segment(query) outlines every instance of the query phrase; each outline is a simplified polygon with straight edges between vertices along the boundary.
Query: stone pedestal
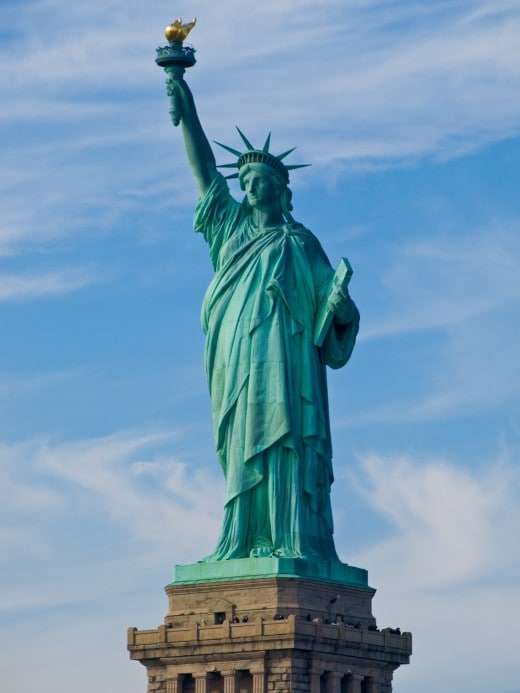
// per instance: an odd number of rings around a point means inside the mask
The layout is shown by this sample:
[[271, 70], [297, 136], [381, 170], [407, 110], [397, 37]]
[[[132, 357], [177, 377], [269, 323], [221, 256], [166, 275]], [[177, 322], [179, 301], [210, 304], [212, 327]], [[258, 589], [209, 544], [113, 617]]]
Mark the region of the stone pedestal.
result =
[[411, 634], [389, 629], [378, 630], [370, 606], [375, 590], [365, 585], [313, 580], [309, 578], [276, 576], [171, 584], [166, 589], [170, 605], [164, 624], [153, 630], [128, 629], [128, 646], [131, 658], [141, 662], [148, 671], [148, 693], [268, 693], [272, 691], [290, 693], [391, 693], [393, 671], [409, 661], [412, 645]]

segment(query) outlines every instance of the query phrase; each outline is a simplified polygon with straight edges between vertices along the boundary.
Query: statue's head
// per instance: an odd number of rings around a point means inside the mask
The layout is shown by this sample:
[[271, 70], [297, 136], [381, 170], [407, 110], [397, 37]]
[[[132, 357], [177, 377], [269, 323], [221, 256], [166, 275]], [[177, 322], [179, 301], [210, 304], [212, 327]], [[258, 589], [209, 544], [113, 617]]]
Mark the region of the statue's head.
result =
[[246, 193], [244, 205], [250, 208], [279, 209], [287, 221], [292, 219], [290, 213], [292, 209], [291, 199], [292, 194], [289, 188], [289, 171], [307, 166], [305, 165], [288, 165], [283, 163], [283, 159], [291, 153], [293, 149], [288, 150], [276, 156], [269, 151], [271, 134], [268, 135], [262, 149], [256, 149], [238, 127], [237, 129], [247, 149], [243, 152], [218, 142], [215, 143], [238, 157], [236, 162], [222, 165], [221, 168], [234, 168], [239, 170], [225, 178], [239, 178], [241, 187]]
[[244, 203], [246, 207], [277, 211], [287, 218], [293, 208], [291, 203], [292, 195], [291, 191], [283, 177], [272, 167], [264, 163], [250, 163], [243, 166], [239, 172], [240, 188], [246, 192]]

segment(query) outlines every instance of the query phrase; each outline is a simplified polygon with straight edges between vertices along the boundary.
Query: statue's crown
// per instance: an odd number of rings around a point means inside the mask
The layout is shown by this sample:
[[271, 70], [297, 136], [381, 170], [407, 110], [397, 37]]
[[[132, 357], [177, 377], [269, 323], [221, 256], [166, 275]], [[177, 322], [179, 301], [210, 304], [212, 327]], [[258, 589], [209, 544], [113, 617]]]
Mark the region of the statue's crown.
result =
[[240, 136], [247, 148], [245, 153], [216, 141], [216, 144], [238, 157], [236, 162], [228, 164], [222, 164], [218, 168], [235, 168], [239, 171], [225, 177], [229, 179], [234, 178], [238, 178], [240, 169], [247, 164], [254, 163], [262, 163], [272, 167], [280, 174], [286, 183], [289, 181], [289, 171], [308, 166], [310, 164], [286, 165], [282, 162], [284, 158], [294, 151], [294, 147], [278, 155], [275, 155], [269, 152], [271, 133], [268, 134], [262, 149], [256, 149], [244, 134], [237, 126], [236, 128]]

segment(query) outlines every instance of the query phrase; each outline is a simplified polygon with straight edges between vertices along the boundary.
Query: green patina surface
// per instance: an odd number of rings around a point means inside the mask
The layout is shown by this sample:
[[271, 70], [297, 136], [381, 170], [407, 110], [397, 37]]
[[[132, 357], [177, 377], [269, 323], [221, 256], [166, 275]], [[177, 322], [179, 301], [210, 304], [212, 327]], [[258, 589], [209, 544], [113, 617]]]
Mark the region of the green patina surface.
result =
[[206, 336], [205, 363], [211, 397], [215, 445], [226, 487], [223, 527], [215, 551], [201, 563], [177, 568], [177, 581], [270, 575], [304, 576], [366, 585], [366, 572], [340, 563], [334, 547], [330, 491], [333, 478], [326, 367], [341, 368], [350, 358], [358, 331], [359, 313], [347, 290], [351, 267], [345, 261], [336, 275], [321, 245], [312, 232], [293, 218], [288, 172], [301, 165], [288, 165], [283, 161], [292, 149], [275, 156], [270, 150], [270, 134], [262, 148], [255, 148], [240, 130], [245, 151], [221, 145], [237, 159], [223, 167], [234, 169], [245, 196], [240, 202], [234, 199], [223, 176], [218, 172], [215, 157], [200, 123], [192, 93], [182, 76], [188, 60], [178, 45], [169, 50], [166, 63], [162, 52], [157, 60], [166, 70], [172, 122], [182, 127], [187, 155], [200, 192], [193, 225], [207, 242], [214, 273], [202, 307], [202, 325]]
[[256, 226], [250, 207], [238, 202], [230, 195], [226, 181], [218, 173], [199, 201], [195, 216], [195, 229], [202, 233], [208, 244], [216, 273], [207, 291], [202, 310], [202, 322], [206, 337], [205, 361], [211, 395], [216, 449], [227, 482], [223, 530], [216, 550], [208, 561], [270, 555], [290, 558], [337, 559], [332, 538], [330, 487], [333, 479], [325, 365], [342, 366], [351, 354], [357, 327], [357, 310], [342, 323], [332, 322], [322, 347], [317, 349], [314, 339], [316, 315], [327, 300], [334, 272], [316, 237], [299, 223], [287, 221], [263, 228]]
[[322, 581], [333, 582], [363, 588], [368, 588], [368, 575], [366, 570], [345, 564], [338, 561], [310, 561], [303, 559], [265, 557], [263, 558], [248, 558], [211, 562], [201, 562], [193, 564], [176, 566], [174, 579], [172, 584], [191, 584], [219, 580], [225, 581], [243, 579], [276, 577], [297, 578], [304, 578]]

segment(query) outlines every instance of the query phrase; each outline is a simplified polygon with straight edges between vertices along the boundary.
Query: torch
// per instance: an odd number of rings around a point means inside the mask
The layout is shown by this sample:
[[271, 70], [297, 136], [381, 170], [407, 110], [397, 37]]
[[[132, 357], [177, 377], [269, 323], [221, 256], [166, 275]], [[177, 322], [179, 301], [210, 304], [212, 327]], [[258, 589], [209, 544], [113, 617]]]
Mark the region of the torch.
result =
[[183, 42], [186, 38], [196, 23], [196, 18], [191, 22], [184, 24], [181, 19], [177, 19], [167, 26], [164, 33], [169, 45], [157, 48], [156, 63], [165, 70], [167, 76], [166, 81], [167, 93], [170, 99], [170, 107], [169, 112], [174, 125], [178, 125], [180, 118], [180, 114], [176, 112], [175, 97], [175, 82], [181, 79], [184, 73], [186, 68], [191, 67], [195, 64], [195, 49], [190, 46], [184, 46]]

